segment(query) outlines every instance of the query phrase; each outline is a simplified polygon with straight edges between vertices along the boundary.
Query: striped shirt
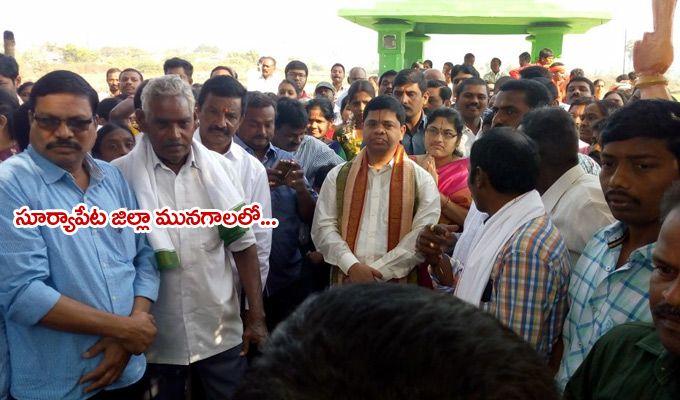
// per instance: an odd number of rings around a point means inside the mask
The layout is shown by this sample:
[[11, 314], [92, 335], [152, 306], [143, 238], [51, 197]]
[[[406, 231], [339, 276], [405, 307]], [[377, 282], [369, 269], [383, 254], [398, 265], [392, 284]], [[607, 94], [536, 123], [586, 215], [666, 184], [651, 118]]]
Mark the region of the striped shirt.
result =
[[579, 164], [583, 169], [587, 173], [595, 176], [599, 176], [601, 169], [601, 167], [594, 159], [587, 155], [580, 153], [578, 153]]
[[294, 154], [295, 158], [299, 161], [304, 171], [305, 176], [309, 183], [313, 182], [317, 171], [323, 167], [328, 166], [334, 167], [345, 162], [337, 155], [333, 149], [323, 142], [309, 135], [304, 135], [299, 148]]
[[569, 379], [584, 360], [596, 341], [612, 328], [623, 323], [637, 321], [652, 322], [648, 301], [649, 280], [653, 267], [651, 258], [654, 244], [647, 245], [632, 252], [627, 262], [617, 269], [616, 265], [626, 236], [626, 228], [623, 223], [617, 222], [597, 232], [587, 245], [581, 257], [573, 270], [569, 290], [570, 309], [565, 323], [563, 335], [564, 345], [564, 353], [557, 379], [562, 390]]
[[[567, 309], [567, 294], [570, 270], [569, 258], [566, 246], [559, 232], [547, 216], [541, 216], [530, 221], [519, 228], [504, 245], [496, 259], [490, 278], [491, 292], [489, 296], [489, 286], [483, 295], [480, 308], [492, 314], [501, 322], [523, 338], [547, 359], [562, 330], [562, 326]], [[455, 274], [459, 275], [461, 271], [454, 263]]]

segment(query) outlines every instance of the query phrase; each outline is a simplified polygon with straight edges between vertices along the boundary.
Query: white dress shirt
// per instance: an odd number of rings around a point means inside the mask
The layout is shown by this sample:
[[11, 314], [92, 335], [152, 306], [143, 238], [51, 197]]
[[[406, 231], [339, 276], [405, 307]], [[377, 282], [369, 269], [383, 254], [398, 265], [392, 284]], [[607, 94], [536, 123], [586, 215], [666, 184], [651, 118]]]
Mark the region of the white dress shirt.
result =
[[430, 174], [408, 158], [404, 162], [414, 163], [418, 207], [412, 223], [412, 230], [404, 236], [396, 247], [388, 252], [387, 247], [389, 191], [393, 161], [379, 170], [369, 167], [367, 187], [363, 211], [354, 253], [351, 252], [346, 241], [342, 239], [339, 228], [336, 195], [336, 180], [342, 164], [330, 171], [321, 189], [317, 203], [311, 232], [313, 241], [317, 248], [323, 255], [326, 262], [338, 266], [346, 275], [351, 266], [358, 262], [364, 263], [381, 272], [385, 281], [406, 277], [414, 266], [423, 261], [423, 257], [416, 253], [415, 246], [418, 235], [425, 226], [437, 223], [440, 213], [440, 196], [436, 185]]
[[572, 266], [575, 265], [588, 242], [598, 230], [613, 223], [614, 219], [605, 200], [598, 178], [585, 172], [580, 166], [576, 165], [561, 176], [542, 196], [543, 201], [546, 211], [564, 239], [568, 249]]
[[[239, 145], [233, 140], [228, 150], [224, 155], [232, 169], [240, 180], [244, 193], [244, 199], [247, 204], [257, 202], [262, 206], [261, 213], [263, 218], [272, 218], [271, 197], [267, 174], [265, 168], [259, 160], [249, 154]], [[272, 235], [272, 229], [260, 227], [258, 223], [252, 226], [257, 243], [258, 260], [259, 262], [262, 287], [264, 291], [269, 270], [269, 258], [271, 249]], [[239, 278], [234, 264], [232, 264], [236, 284], [238, 289]]]
[[[225, 249], [224, 243], [219, 236], [217, 227], [209, 228], [168, 228], [168, 233], [181, 261], [180, 268], [162, 271], [158, 301], [152, 305], [151, 311], [155, 318], [158, 331], [155, 341], [146, 353], [150, 363], [184, 365], [208, 358], [237, 346], [242, 342], [242, 322], [240, 316], [239, 298], [234, 288], [230, 253], [243, 250], [256, 243], [252, 230], [248, 230], [246, 234]], [[200, 170], [191, 153], [182, 169], [176, 174], [168, 168], [154, 155], [154, 170], [157, 186], [159, 206], [173, 209], [214, 208], [208, 197]], [[219, 158], [225, 169], [233, 177], [226, 159]], [[234, 186], [240, 187], [239, 181], [234, 179]]]
[[460, 143], [459, 142], [458, 150], [462, 153], [463, 157], [469, 157], [473, 143], [481, 136], [483, 129], [483, 122], [480, 117], [480, 122], [478, 131], [475, 133], [469, 128], [465, 124], [464, 126]]
[[282, 79], [275, 74], [273, 74], [267, 79], [266, 79], [260, 75], [253, 81], [248, 83], [248, 91], [258, 91], [264, 93], [271, 93], [278, 94], [278, 87], [282, 80]]

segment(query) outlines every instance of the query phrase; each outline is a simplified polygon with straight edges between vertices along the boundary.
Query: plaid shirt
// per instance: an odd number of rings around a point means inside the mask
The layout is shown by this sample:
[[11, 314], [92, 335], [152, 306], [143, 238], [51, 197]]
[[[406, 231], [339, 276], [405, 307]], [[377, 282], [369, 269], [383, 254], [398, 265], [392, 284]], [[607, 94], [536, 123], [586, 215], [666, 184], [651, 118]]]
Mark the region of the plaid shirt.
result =
[[[485, 293], [480, 304], [481, 309], [491, 314], [525, 340], [547, 359], [562, 330], [562, 326], [567, 309], [567, 294], [570, 270], [569, 256], [564, 242], [559, 232], [547, 216], [543, 216], [534, 219], [520, 227], [509, 239], [499, 253], [491, 273], [491, 295], [487, 297]], [[459, 263], [453, 260], [454, 274], [460, 277]], [[454, 289], [440, 286], [435, 283], [435, 287], [439, 290], [450, 292]]]
[[569, 291], [570, 309], [563, 329], [564, 353], [557, 379], [562, 390], [569, 379], [584, 360], [596, 341], [614, 326], [633, 321], [652, 322], [648, 301], [649, 278], [653, 269], [652, 258], [653, 244], [642, 247], [632, 252], [626, 264], [617, 269], [616, 265], [626, 236], [626, 228], [623, 223], [617, 222], [597, 232], [587, 245], [572, 273]]

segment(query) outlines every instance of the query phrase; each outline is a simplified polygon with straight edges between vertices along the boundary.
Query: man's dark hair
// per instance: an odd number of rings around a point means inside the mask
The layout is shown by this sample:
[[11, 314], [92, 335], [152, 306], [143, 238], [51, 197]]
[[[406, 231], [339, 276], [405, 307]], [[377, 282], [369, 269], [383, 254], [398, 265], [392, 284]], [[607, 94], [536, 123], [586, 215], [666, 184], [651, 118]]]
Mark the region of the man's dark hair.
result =
[[120, 69], [116, 67], [112, 67], [112, 68], [107, 69], [106, 74], [107, 79], [108, 77], [108, 75], [115, 73], [120, 73]]
[[103, 141], [106, 136], [116, 130], [120, 129], [125, 131], [134, 137], [134, 136], [128, 127], [122, 124], [110, 122], [100, 128], [97, 132], [97, 137], [91, 151], [94, 158], [101, 159], [101, 146]]
[[539, 55], [539, 59], [541, 58], [545, 58], [554, 57], [554, 54], [552, 50], [548, 48], [544, 48], [540, 50]]
[[426, 128], [438, 118], [444, 118], [453, 125], [457, 133], [458, 138], [461, 136], [465, 126], [464, 121], [462, 117], [458, 111], [452, 108], [448, 107], [440, 107], [432, 112], [428, 118]]
[[341, 67], [344, 74], [346, 71], [346, 70], [343, 64], [339, 63], [336, 63], [332, 65], [331, 70], [336, 67]]
[[531, 54], [528, 52], [524, 52], [519, 55], [519, 59], [522, 61], [531, 62]]
[[592, 81], [587, 78], [583, 77], [574, 77], [574, 78], [570, 80], [566, 87], [567, 90], [572, 83], [579, 82], [584, 82], [588, 85], [591, 95], [594, 95], [595, 91], [594, 85]]
[[548, 91], [550, 95], [551, 101], [558, 98], [559, 94], [557, 87], [555, 85], [552, 80], [544, 77], [536, 77], [530, 79], [532, 80], [542, 84], [547, 90]]
[[413, 84], [417, 84], [419, 89], [421, 93], [425, 93], [427, 88], [427, 82], [422, 71], [410, 69], [404, 69], [399, 72], [396, 76], [394, 82], [394, 86], [395, 88], [400, 86]]
[[629, 93], [624, 90], [619, 89], [615, 90], [612, 90], [606, 93], [603, 97], [603, 99], [605, 99], [610, 95], [614, 93], [620, 96], [623, 101], [624, 105], [628, 104], [629, 101], [631, 97]]
[[111, 111], [117, 105], [122, 101], [117, 97], [113, 97], [111, 98], [107, 98], [99, 102], [97, 107], [96, 112], [97, 117], [104, 119], [107, 121], [109, 120], [109, 115]]
[[433, 68], [433, 64], [432, 60], [426, 59], [428, 60], [423, 61], [423, 65], [427, 65], [430, 67], [428, 68]]
[[550, 79], [552, 76], [549, 70], [543, 66], [537, 65], [529, 66], [522, 69], [519, 73], [522, 79], [529, 79], [538, 77], [542, 77]]
[[142, 81], [140, 85], [138, 87], [133, 97], [133, 105], [135, 109], [141, 109], [142, 107], [141, 95], [143, 90], [148, 83], [149, 83], [150, 79], [149, 79]]
[[[210, 75], [211, 77], [216, 71], [221, 70], [223, 70], [228, 71], [233, 78], [238, 79], [238, 75], [234, 69], [230, 67], [226, 66], [218, 65], [220, 66], [217, 66], [211, 70]], [[269, 57], [264, 57], [267, 58]]]
[[456, 97], [458, 98], [468, 86], [483, 86], [488, 96], [488, 86], [486, 82], [482, 79], [477, 77], [478, 78], [469, 78], [464, 80], [460, 83], [456, 89]]
[[472, 53], [467, 53], [464, 55], [464, 59], [475, 58], [474, 54]]
[[307, 102], [305, 108], [308, 114], [315, 108], [319, 108], [322, 114], [326, 120], [331, 122], [334, 120], [335, 116], [333, 103], [329, 100], [325, 98], [314, 98]]
[[552, 165], [566, 168], [570, 168], [578, 164], [578, 145], [579, 139], [576, 127], [570, 114], [561, 108], [557, 107], [542, 107], [531, 111], [524, 116], [521, 124], [522, 132], [532, 139], [538, 146], [541, 160]]
[[308, 122], [308, 115], [302, 103], [298, 100], [282, 97], [277, 102], [276, 110], [275, 127], [277, 130], [284, 125], [288, 125], [289, 127], [298, 129], [307, 127]]
[[360, 92], [364, 92], [369, 94], [372, 98], [375, 97], [375, 90], [372, 84], [367, 80], [359, 80], [353, 82], [348, 89], [346, 98], [348, 99], [348, 102], [351, 102], [353, 97]]
[[245, 114], [249, 108], [255, 108], [260, 109], [262, 108], [273, 107], [276, 112], [277, 102], [273, 96], [269, 96], [260, 92], [256, 91], [249, 91], [246, 96], [246, 102], [243, 108]]
[[439, 88], [439, 95], [443, 102], [447, 101], [451, 100], [451, 99], [453, 95], [451, 88], [447, 86], [443, 86]]
[[616, 77], [616, 82], [619, 83], [625, 80], [629, 80], [630, 79], [628, 75], [629, 74], [621, 74]]
[[583, 69], [579, 68], [577, 68], [570, 71], [570, 78], [572, 79], [578, 77], [585, 77], [585, 73]]
[[595, 102], [595, 100], [591, 97], [580, 97], [575, 99], [574, 99], [570, 105], [569, 110], [576, 106], [587, 106]]
[[0, 54], [0, 75], [1, 75], [12, 80], [16, 80], [19, 74], [19, 67], [14, 57]]
[[637, 78], [637, 73], [634, 71], [632, 71], [628, 73], [628, 77], [631, 81], [635, 81]]
[[288, 63], [285, 68], [285, 74], [286, 74], [291, 70], [302, 70], [304, 71], [306, 76], [308, 76], [308, 69], [307, 65], [303, 62], [298, 60], [293, 60]]
[[427, 88], [437, 88], [447, 86], [446, 82], [439, 80], [433, 79], [429, 79], [431, 80], [427, 80]]
[[470, 181], [474, 180], [479, 168], [486, 173], [493, 188], [498, 192], [504, 194], [522, 194], [535, 189], [538, 175], [540, 158], [537, 147], [529, 137], [509, 127], [502, 127], [492, 129], [474, 142], [470, 156]]
[[17, 107], [19, 108], [13, 113], [13, 126], [12, 137], [21, 151], [24, 151], [28, 146], [30, 142], [29, 136], [30, 132], [29, 107], [29, 101]]
[[328, 174], [328, 173], [336, 166], [332, 164], [328, 164], [321, 167], [317, 169], [313, 176], [312, 183], [313, 188], [321, 188]]
[[454, 65], [452, 62], [448, 61], [444, 63], [444, 66], [448, 66], [449, 68], [453, 69]]
[[496, 57], [495, 57], [491, 59], [491, 62], [498, 61], [499, 66], [503, 65], [502, 64], [500, 58]]
[[31, 92], [29, 99], [30, 107], [30, 111], [34, 111], [37, 99], [51, 94], [61, 94], [66, 93], [84, 97], [88, 99], [91, 107], [92, 116], [94, 116], [98, 103], [98, 96], [96, 92], [89, 84], [86, 80], [79, 75], [70, 71], [60, 70], [56, 70], [48, 73], [39, 79], [35, 84]]
[[394, 96], [388, 95], [382, 95], [374, 98], [368, 103], [364, 110], [363, 115], [365, 121], [369, 112], [372, 111], [383, 110], [387, 110], [391, 111], [395, 113], [401, 126], [405, 124], [406, 116], [404, 107], [401, 104]]
[[235, 79], [233, 77], [221, 75], [222, 76], [216, 76], [205, 81], [198, 96], [197, 105], [199, 109], [202, 107], [209, 94], [218, 97], [233, 98], [237, 98], [241, 100], [241, 110], [243, 114], [245, 99], [247, 92], [243, 85]]
[[505, 83], [500, 89], [500, 91], [515, 91], [524, 92], [525, 102], [531, 109], [548, 105], [552, 100], [548, 91], [541, 83], [528, 79], [521, 79], [519, 80], [512, 80]]
[[28, 88], [33, 86], [34, 84], [34, 82], [30, 81], [29, 81], [22, 83], [17, 89], [17, 93], [19, 94], [21, 93]]
[[168, 74], [169, 69], [182, 68], [189, 78], [192, 78], [193, 72], [193, 65], [188, 61], [177, 57], [173, 57], [165, 61], [163, 66], [164, 74]]
[[680, 181], [674, 181], [670, 187], [664, 194], [662, 198], [660, 209], [661, 220], [662, 224], [668, 216], [673, 210], [680, 209]]
[[378, 82], [378, 86], [380, 86], [384, 78], [395, 76], [398, 74], [397, 71], [393, 70], [388, 70], [381, 75]]
[[455, 65], [452, 69], [451, 74], [451, 78], [453, 79], [460, 73], [469, 74], [476, 78], [480, 78], [478, 71], [472, 67], [467, 65], [461, 64], [457, 65]]
[[612, 114], [616, 111], [622, 107], [617, 104], [609, 100], [600, 100], [598, 101], [594, 101], [600, 112], [605, 118]]
[[669, 151], [680, 161], [680, 115], [680, 103], [664, 100], [639, 100], [618, 110], [608, 117], [608, 122], [601, 132], [601, 142], [603, 147], [608, 143], [638, 138], [656, 139], [665, 141]]
[[123, 73], [130, 72], [134, 72], [138, 74], [140, 78], [140, 82], [144, 80], [142, 73], [138, 70], [134, 68], [125, 68], [124, 70], [120, 71], [119, 75], [119, 79]]
[[5, 90], [0, 90], [0, 116], [4, 116], [7, 120], [7, 126], [10, 138], [14, 139], [13, 138], [14, 134], [14, 126], [13, 122], [14, 118], [14, 114], [19, 107], [19, 103], [17, 98], [15, 94]]
[[381, 400], [483, 399], [490, 400], [523, 399], [557, 400], [558, 395], [549, 370], [531, 347], [491, 316], [458, 299], [412, 285], [356, 284], [333, 289], [309, 298], [274, 331], [235, 395], [236, 400], [274, 400], [285, 399], [308, 400], [332, 400], [368, 399]]

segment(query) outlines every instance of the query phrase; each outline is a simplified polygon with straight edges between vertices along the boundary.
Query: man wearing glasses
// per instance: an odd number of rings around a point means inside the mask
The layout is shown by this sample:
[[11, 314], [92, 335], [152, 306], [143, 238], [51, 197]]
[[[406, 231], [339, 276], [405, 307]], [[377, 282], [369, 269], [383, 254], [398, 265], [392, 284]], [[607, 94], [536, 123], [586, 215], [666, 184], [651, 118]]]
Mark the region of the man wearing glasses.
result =
[[19, 228], [13, 226], [13, 210], [26, 206], [33, 210], [55, 209], [70, 210], [79, 203], [109, 212], [119, 208], [137, 209], [136, 198], [118, 170], [104, 162], [95, 160], [88, 154], [96, 139], [94, 112], [98, 101], [96, 92], [83, 78], [69, 71], [54, 71], [37, 81], [30, 97], [30, 145], [27, 150], [0, 165], [0, 195], [3, 199], [0, 221], [0, 311], [6, 323], [11, 375], [10, 392], [16, 398], [49, 399], [61, 398], [84, 399], [96, 394], [94, 398], [137, 398], [137, 393], [130, 386], [142, 377], [147, 365], [143, 353], [154, 339], [156, 332], [154, 318], [147, 312], [157, 296], [159, 282], [153, 252], [143, 235], [135, 235], [132, 228], [117, 229], [109, 226], [98, 228], [80, 227], [72, 237], [49, 227]]

